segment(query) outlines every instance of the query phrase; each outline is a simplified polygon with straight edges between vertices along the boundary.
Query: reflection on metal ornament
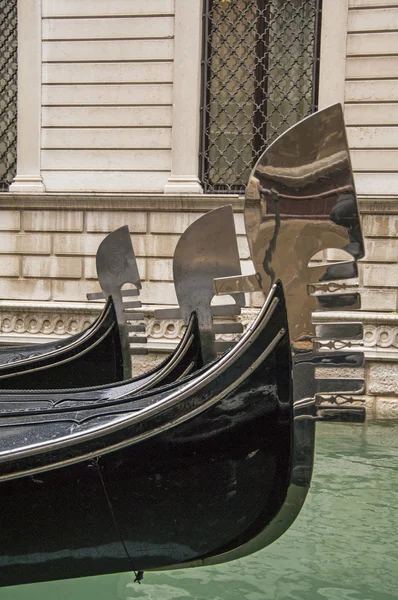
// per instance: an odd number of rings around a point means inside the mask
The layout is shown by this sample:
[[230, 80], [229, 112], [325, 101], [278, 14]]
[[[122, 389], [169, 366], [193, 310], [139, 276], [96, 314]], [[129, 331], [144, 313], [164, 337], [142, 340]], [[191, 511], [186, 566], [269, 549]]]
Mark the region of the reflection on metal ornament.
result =
[[160, 309], [155, 311], [155, 318], [182, 318], [186, 324], [192, 312], [197, 312], [201, 341], [203, 362], [206, 363], [214, 359], [220, 346], [216, 345], [215, 334], [223, 332], [222, 323], [218, 324], [215, 332], [213, 325], [213, 315], [222, 316], [240, 313], [240, 307], [245, 305], [244, 294], [238, 291], [233, 294], [234, 304], [221, 308], [216, 306], [212, 307], [211, 303], [215, 294], [213, 280], [219, 276], [234, 277], [241, 275], [241, 270], [232, 207], [227, 205], [207, 213], [190, 225], [181, 237], [176, 247], [173, 262], [173, 272], [175, 289], [180, 309]]
[[[285, 293], [293, 358], [293, 371], [295, 402], [311, 398], [309, 416], [314, 417], [315, 405], [314, 397], [322, 388], [333, 394], [333, 385], [337, 386], [335, 393], [349, 391], [354, 394], [364, 393], [363, 380], [315, 380], [315, 366], [358, 366], [363, 362], [351, 353], [335, 352], [337, 342], [333, 342], [334, 335], [330, 339], [332, 351], [324, 350], [316, 339], [316, 327], [311, 320], [314, 310], [355, 310], [360, 308], [360, 294], [346, 289], [357, 286], [352, 280], [358, 276], [357, 260], [364, 256], [364, 246], [341, 105], [334, 105], [308, 117], [289, 129], [267, 148], [253, 169], [246, 190], [244, 216], [251, 257], [256, 273], [234, 282], [232, 278], [215, 281], [217, 293], [233, 293], [234, 289], [241, 291], [253, 291], [257, 285], [266, 295], [276, 280], [282, 281]], [[347, 254], [347, 260], [333, 263], [315, 264], [312, 260], [317, 253], [328, 249], [337, 249]], [[331, 323], [329, 329], [324, 327], [324, 333], [335, 334]], [[356, 326], [354, 335], [357, 340], [359, 331]]]
[[[123, 226], [111, 233], [101, 242], [96, 255], [96, 263], [97, 273], [102, 293], [87, 294], [88, 299], [98, 299], [112, 295], [118, 322], [123, 352], [124, 378], [127, 379], [131, 377], [132, 368], [131, 363], [131, 354], [147, 354], [147, 349], [133, 344], [145, 344], [147, 340], [142, 336], [129, 336], [129, 332], [142, 331], [142, 329], [132, 329], [129, 325], [129, 321], [143, 319], [143, 314], [129, 312], [133, 309], [141, 307], [141, 302], [137, 300], [130, 300], [130, 298], [139, 297], [139, 291], [142, 287], [135, 255], [128, 226]], [[121, 290], [126, 283], [134, 285], [135, 289]]]

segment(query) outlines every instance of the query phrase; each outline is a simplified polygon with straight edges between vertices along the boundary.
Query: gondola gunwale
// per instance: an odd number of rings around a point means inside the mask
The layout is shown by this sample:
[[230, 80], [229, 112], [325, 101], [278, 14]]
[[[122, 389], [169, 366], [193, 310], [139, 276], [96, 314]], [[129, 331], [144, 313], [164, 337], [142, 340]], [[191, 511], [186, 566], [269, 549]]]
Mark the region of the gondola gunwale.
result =
[[[3, 393], [7, 393], [7, 387], [1, 388], [1, 385], [8, 385], [10, 380], [27, 377], [31, 374], [39, 373], [39, 378], [44, 372], [44, 378], [48, 370], [48, 376], [51, 381], [52, 371], [67, 363], [78, 361], [84, 356], [91, 353], [100, 343], [105, 349], [104, 342], [112, 336], [116, 345], [120, 339], [119, 328], [117, 322], [112, 298], [109, 297], [101, 318], [96, 321], [95, 325], [84, 338], [80, 338], [70, 345], [58, 351], [32, 358], [31, 360], [23, 360], [20, 364], [16, 362], [5, 365], [0, 365], [0, 389]], [[113, 377], [116, 381], [120, 381], [122, 377], [122, 362], [123, 362], [120, 343], [119, 342], [120, 351], [116, 353], [113, 351], [112, 357], [115, 373]], [[28, 391], [33, 391], [31, 387]], [[105, 331], [100, 331], [106, 328]]]
[[187, 378], [189, 381], [175, 384], [175, 391], [164, 391], [160, 388], [143, 395], [161, 397], [156, 401], [132, 415], [118, 419], [110, 425], [99, 426], [87, 431], [40, 443], [33, 444], [28, 447], [9, 450], [0, 452], [0, 465], [26, 460], [51, 453], [51, 462], [16, 472], [0, 474], [0, 481], [8, 480], [35, 474], [51, 469], [64, 467], [111, 453], [169, 430], [203, 412], [223, 398], [241, 383], [265, 360], [287, 333], [287, 329], [283, 327], [276, 334], [266, 348], [261, 351], [259, 357], [229, 386], [196, 407], [188, 407], [188, 411], [172, 421], [170, 419], [158, 426], [128, 439], [124, 438], [120, 441], [79, 455], [57, 460], [54, 456], [55, 451], [61, 452], [66, 449], [74, 451], [77, 446], [90, 441], [98, 442], [103, 437], [108, 438], [112, 435], [135, 425], [147, 425], [155, 418], [163, 415], [170, 409], [181, 409], [185, 400], [189, 404], [190, 397], [211, 383], [240, 358], [266, 328], [279, 302], [275, 296], [276, 290], [282, 291], [282, 287], [278, 281], [272, 288], [259, 313], [235, 346], [220, 357], [202, 369], [200, 373]]
[[[18, 398], [14, 400], [8, 399], [8, 392], [0, 392], [0, 416], [18, 415], [50, 413], [65, 412], [73, 410], [84, 410], [101, 408], [129, 400], [128, 396], [141, 395], [148, 391], [170, 375], [181, 363], [193, 345], [194, 352], [199, 353], [199, 336], [197, 332], [197, 326], [196, 315], [193, 313], [182, 339], [174, 351], [154, 369], [128, 381], [122, 381], [91, 388], [78, 388], [75, 395], [74, 390], [54, 390], [57, 395], [61, 395], [62, 399], [58, 400], [49, 407], [38, 408], [36, 404], [40, 391], [28, 391], [34, 397], [28, 401], [34, 405], [26, 410], [18, 409], [18, 404], [25, 402], [21, 397], [25, 390], [10, 390]], [[90, 404], [86, 404], [84, 399], [75, 400], [77, 407], [69, 406], [65, 408], [61, 406], [65, 402], [73, 402], [77, 394], [81, 395], [98, 390], [114, 389], [119, 388], [130, 387], [129, 391], [122, 394], [116, 398], [107, 401], [103, 400], [89, 399]], [[174, 381], [167, 384], [162, 384], [162, 387], [169, 388], [181, 379], [197, 365], [191, 360], [187, 367]], [[9, 403], [15, 403], [17, 408], [7, 411], [2, 408]], [[44, 390], [42, 396], [54, 396], [53, 390]], [[65, 398], [66, 392], [72, 395], [72, 399]], [[132, 387], [134, 383], [142, 386]], [[2, 399], [5, 395], [7, 399]]]
[[[10, 363], [0, 364], [0, 378], [3, 377], [1, 373], [9, 368], [17, 367], [36, 362], [53, 357], [64, 352], [68, 352], [73, 349], [78, 345], [85, 342], [89, 338], [96, 334], [99, 328], [107, 319], [111, 310], [112, 299], [109, 297], [103, 310], [99, 316], [93, 324], [83, 332], [74, 337], [72, 343], [60, 349], [54, 349], [39, 355], [25, 358]], [[116, 321], [110, 325], [108, 329], [114, 327]]]
[[[102, 390], [114, 390], [118, 388], [131, 388], [127, 392], [110, 401], [114, 403], [122, 399], [129, 394], [134, 395], [143, 393], [151, 388], [163, 379], [168, 377], [180, 364], [192, 348], [201, 365], [199, 345], [199, 335], [197, 329], [196, 315], [193, 314], [182, 339], [173, 352], [169, 355], [158, 365], [151, 370], [127, 381], [123, 380], [112, 383], [84, 388], [53, 389], [31, 390], [0, 390], [0, 416], [2, 412], [2, 407], [8, 403], [22, 404], [27, 396], [32, 406], [27, 412], [33, 413], [50, 411], [61, 403], [75, 401], [81, 403], [88, 399], [76, 399], [77, 396], [88, 394], [95, 394]], [[53, 397], [62, 396], [49, 408], [45, 407], [35, 410], [37, 399], [48, 396]], [[188, 368], [197, 367], [196, 363], [191, 360], [187, 368], [174, 380], [179, 381], [184, 375]], [[170, 386], [174, 385], [174, 381], [163, 385]], [[97, 398], [87, 400], [91, 402], [97, 402]], [[10, 413], [19, 412], [11, 409]], [[141, 386], [131, 387], [136, 384], [140, 384]], [[73, 398], [66, 398], [67, 394]], [[50, 398], [45, 402], [51, 402]]]

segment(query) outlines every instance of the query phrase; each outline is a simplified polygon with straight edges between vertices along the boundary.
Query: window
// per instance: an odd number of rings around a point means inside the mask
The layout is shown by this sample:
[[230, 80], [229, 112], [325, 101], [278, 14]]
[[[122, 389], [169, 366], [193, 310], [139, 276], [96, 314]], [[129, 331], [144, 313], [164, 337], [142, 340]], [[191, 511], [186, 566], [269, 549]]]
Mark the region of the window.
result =
[[243, 191], [251, 170], [259, 156], [270, 143], [286, 129], [305, 116], [316, 110], [321, 0], [205, 0], [203, 78], [201, 178], [206, 193], [234, 193]]

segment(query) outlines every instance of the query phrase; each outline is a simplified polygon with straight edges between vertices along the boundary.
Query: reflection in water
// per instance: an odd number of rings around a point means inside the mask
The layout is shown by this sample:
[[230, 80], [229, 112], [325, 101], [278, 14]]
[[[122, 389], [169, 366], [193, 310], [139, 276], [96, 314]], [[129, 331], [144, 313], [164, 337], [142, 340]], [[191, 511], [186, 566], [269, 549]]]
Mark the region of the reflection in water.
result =
[[398, 424], [390, 422], [359, 426], [318, 424], [316, 461], [312, 486], [305, 505], [293, 527], [275, 543], [258, 553], [241, 560], [217, 567], [160, 573], [145, 574], [143, 585], [133, 584], [133, 575], [127, 574], [0, 589], [0, 600], [116, 600], [340, 600], [379, 600], [396, 599], [398, 594]]

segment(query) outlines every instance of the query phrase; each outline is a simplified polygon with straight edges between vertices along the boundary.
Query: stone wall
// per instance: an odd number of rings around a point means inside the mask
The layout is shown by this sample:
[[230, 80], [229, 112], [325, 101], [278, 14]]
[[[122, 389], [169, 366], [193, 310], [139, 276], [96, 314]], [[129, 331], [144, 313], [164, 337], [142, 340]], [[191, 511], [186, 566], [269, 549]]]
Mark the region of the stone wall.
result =
[[[100, 304], [86, 302], [86, 293], [98, 290], [95, 268], [95, 254], [99, 244], [107, 233], [124, 224], [129, 225], [143, 283], [142, 297], [150, 354], [148, 358], [137, 358], [137, 369], [143, 369], [162, 353], [172, 350], [182, 335], [182, 323], [175, 320], [159, 322], [153, 316], [154, 307], [176, 304], [176, 300], [172, 278], [172, 258], [179, 236], [193, 220], [208, 210], [229, 203], [233, 204], [242, 269], [245, 274], [252, 269], [243, 222], [243, 200], [237, 196], [190, 196], [165, 199], [163, 195], [138, 197], [90, 196], [28, 196], [0, 194], [0, 272], [2, 287], [0, 306], [0, 338], [3, 343], [33, 342], [63, 337], [81, 330], [94, 320], [100, 309]], [[398, 415], [398, 251], [398, 202], [361, 199], [360, 203], [367, 255], [360, 265], [360, 289], [363, 309], [359, 312], [316, 313], [315, 320], [360, 320], [364, 323], [366, 364], [364, 374], [367, 381], [367, 403], [369, 414], [380, 417]], [[246, 325], [253, 317], [262, 301], [261, 294], [248, 295], [242, 321]]]

